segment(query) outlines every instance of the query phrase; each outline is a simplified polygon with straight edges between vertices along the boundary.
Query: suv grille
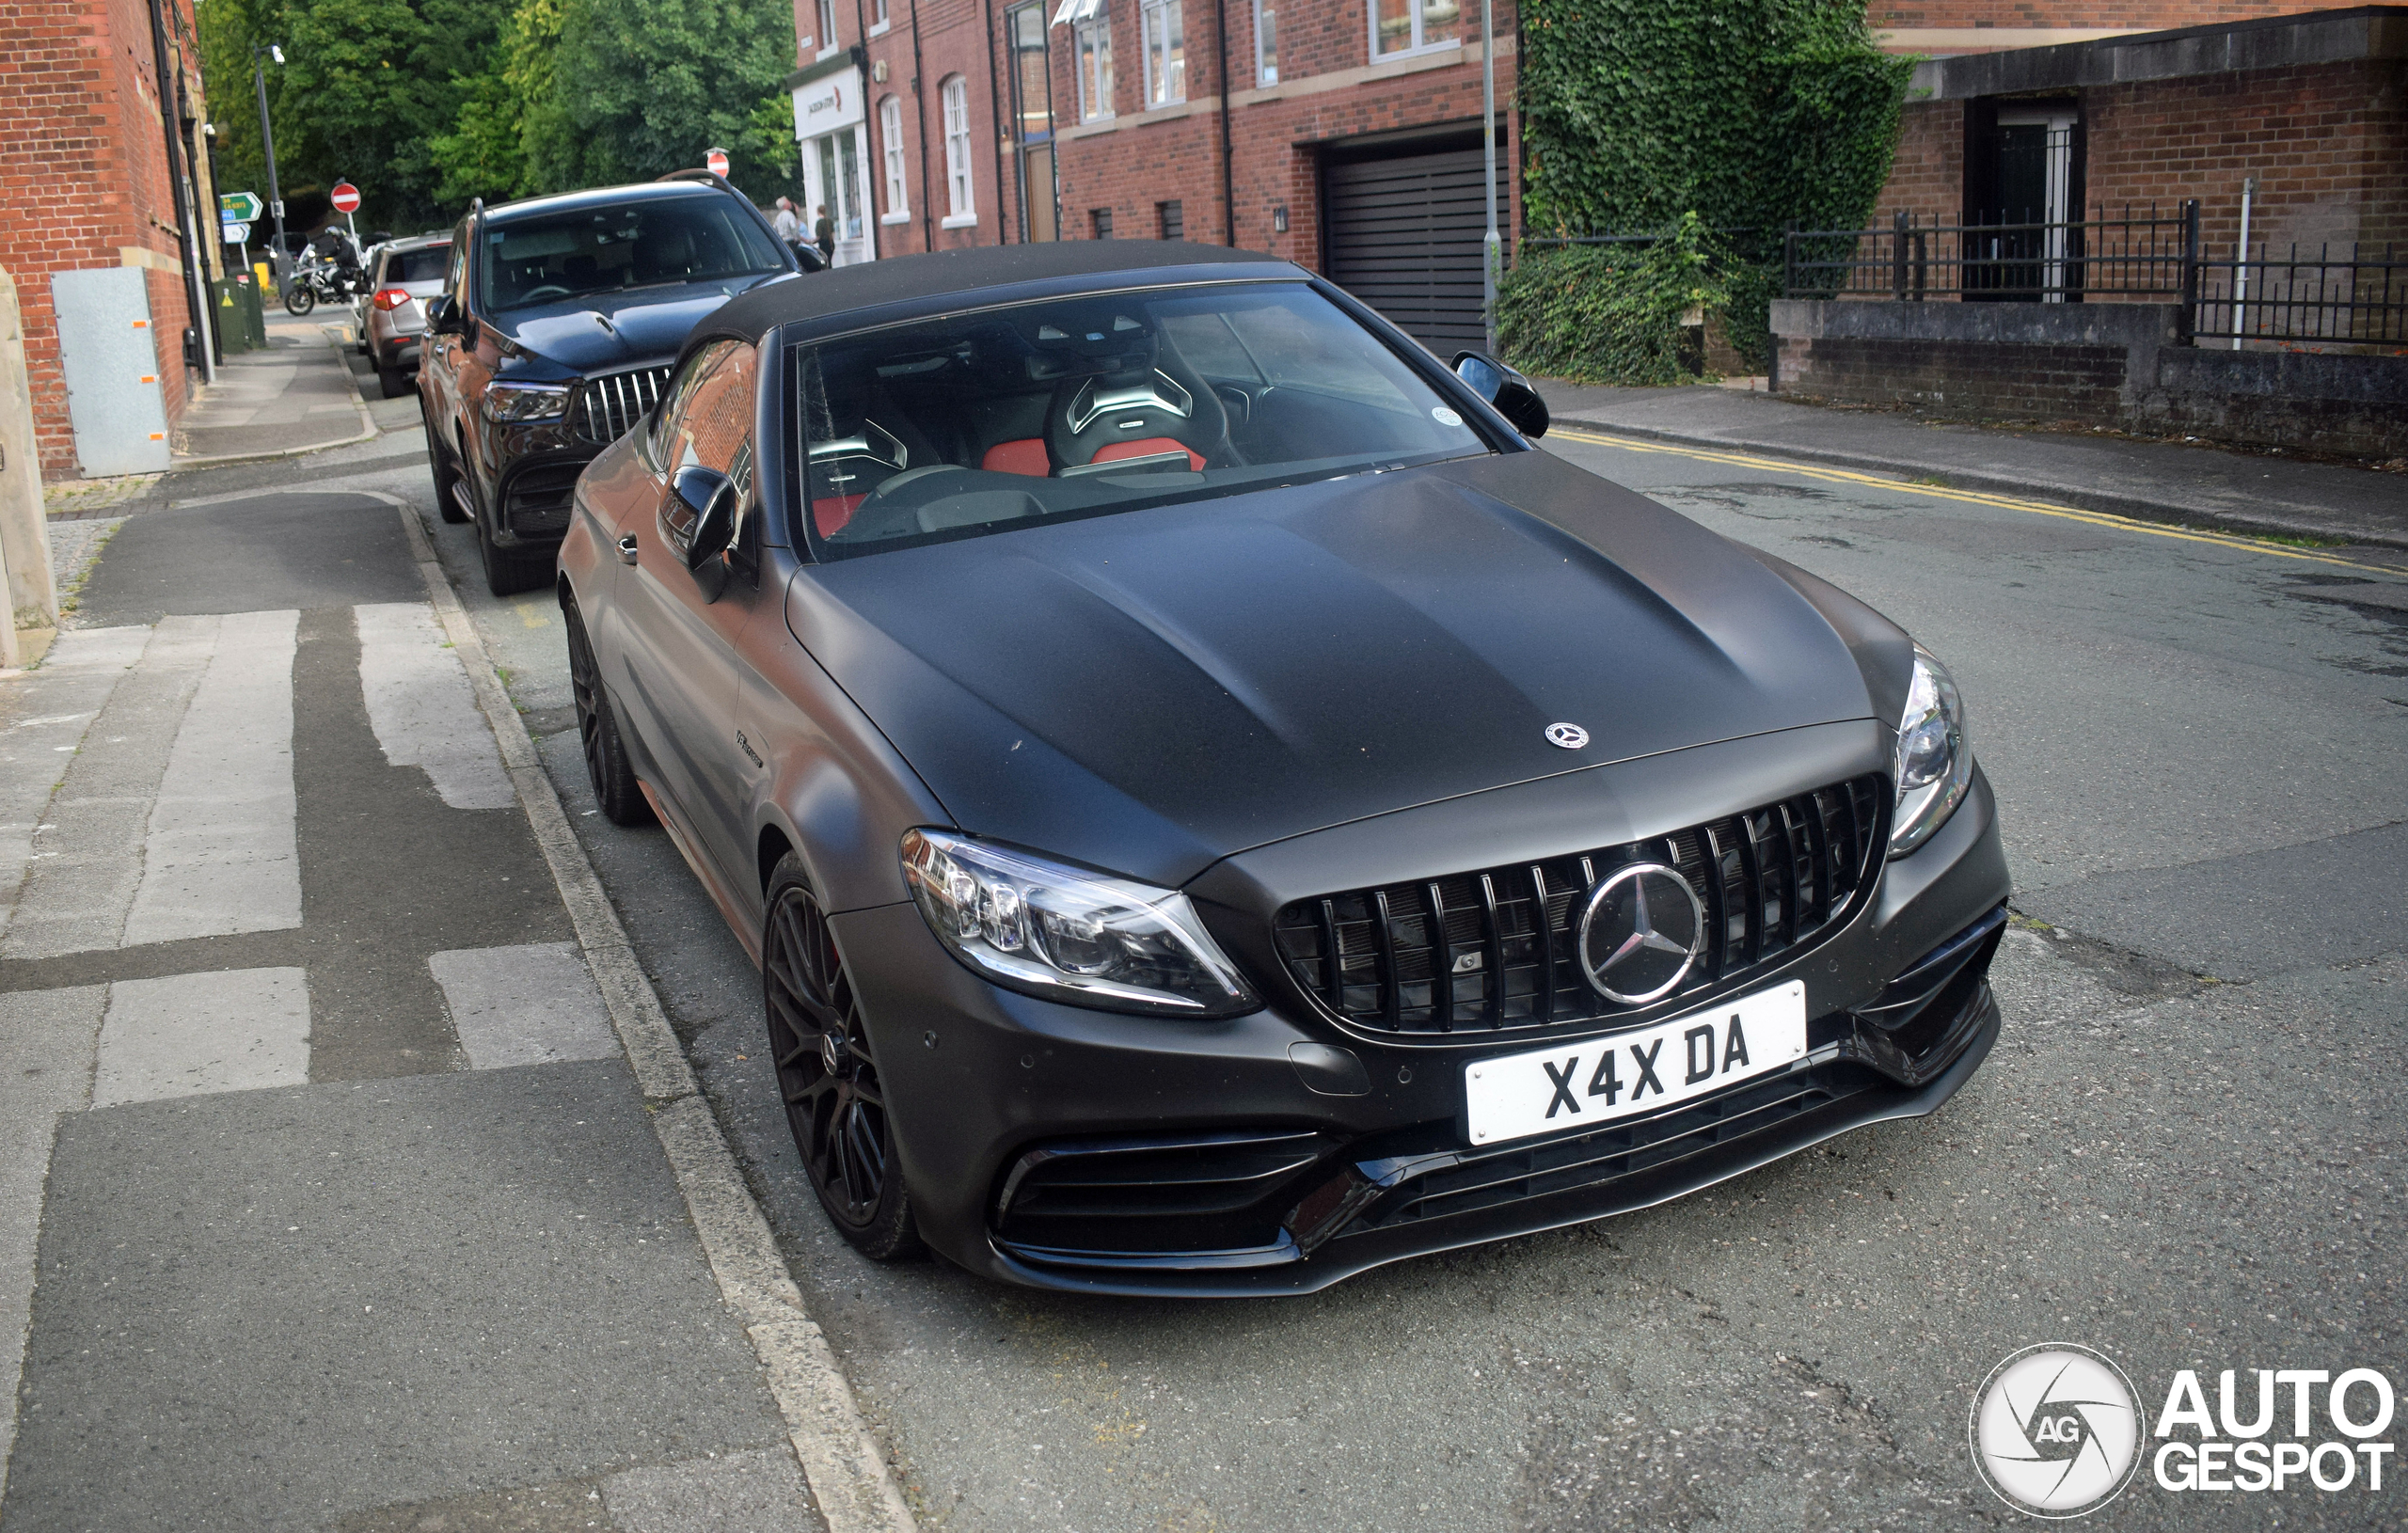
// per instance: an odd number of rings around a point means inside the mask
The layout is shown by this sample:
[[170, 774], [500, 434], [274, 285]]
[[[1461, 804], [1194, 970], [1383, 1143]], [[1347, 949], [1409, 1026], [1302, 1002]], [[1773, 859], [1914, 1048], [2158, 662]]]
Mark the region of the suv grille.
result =
[[605, 447], [624, 435], [658, 400], [672, 370], [668, 366], [589, 378], [581, 388], [575, 419], [578, 435]]
[[1705, 988], [1775, 958], [1843, 920], [1867, 887], [1883, 819], [1883, 778], [1868, 775], [1663, 837], [1532, 863], [1504, 866], [1293, 902], [1275, 916], [1276, 946], [1296, 982], [1346, 1021], [1366, 1030], [1411, 1034], [1529, 1029], [1592, 1021], [1629, 1009], [1606, 1001], [1587, 983], [1576, 957], [1577, 924], [1586, 893], [1602, 877], [1629, 862], [1660, 859], [1687, 878], [1706, 911], [1706, 944], [1679, 993]]

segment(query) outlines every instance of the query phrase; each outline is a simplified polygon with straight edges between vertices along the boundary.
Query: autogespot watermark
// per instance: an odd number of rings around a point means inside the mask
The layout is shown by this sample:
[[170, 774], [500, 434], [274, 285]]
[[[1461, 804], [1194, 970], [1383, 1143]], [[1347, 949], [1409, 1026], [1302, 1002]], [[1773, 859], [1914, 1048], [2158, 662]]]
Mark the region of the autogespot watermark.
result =
[[2130, 1382], [2115, 1364], [2092, 1350], [2068, 1343], [2030, 1347], [2010, 1356], [1995, 1369], [1977, 1393], [1969, 1428], [1974, 1462], [1990, 1490], [2020, 1510], [2044, 1519], [2080, 1517], [2115, 1499], [2132, 1478], [2146, 1425]]
[[2258, 1368], [2215, 1374], [2214, 1411], [2196, 1369], [2173, 1374], [2153, 1432], [2131, 1381], [2113, 1361], [2090, 1348], [2051, 1343], [2017, 1351], [1995, 1368], [1975, 1395], [1969, 1431], [1974, 1463], [1991, 1491], [2027, 1515], [2053, 1519], [2081, 1517], [2111, 1502], [2132, 1482], [2145, 1457], [2156, 1487], [2165, 1492], [2380, 1493], [2393, 1444], [2383, 1440], [2394, 1418], [2395, 1392], [2388, 1377], [2377, 1369]]

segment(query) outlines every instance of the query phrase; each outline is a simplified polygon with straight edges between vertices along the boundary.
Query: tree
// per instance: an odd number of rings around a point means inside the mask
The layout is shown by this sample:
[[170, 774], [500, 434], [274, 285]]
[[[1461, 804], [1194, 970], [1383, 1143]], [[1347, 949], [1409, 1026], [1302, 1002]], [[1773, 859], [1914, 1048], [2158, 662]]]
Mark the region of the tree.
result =
[[252, 45], [280, 44], [288, 61], [267, 71], [281, 180], [288, 192], [348, 177], [363, 190], [359, 225], [402, 229], [447, 225], [453, 217], [432, 150], [433, 139], [454, 129], [462, 111], [463, 82], [488, 51], [498, 26], [493, 8], [474, 0], [216, 0], [199, 8], [204, 75], [219, 123], [220, 173], [263, 194], [264, 170], [252, 88]]
[[463, 202], [473, 197], [500, 199], [566, 187], [543, 186], [536, 180], [532, 162], [537, 149], [574, 138], [559, 94], [554, 61], [563, 25], [562, 0], [521, 0], [501, 28], [482, 71], [461, 82], [463, 101], [453, 130], [434, 139], [429, 150], [441, 174], [440, 193], [444, 198]]
[[647, 0], [562, 0], [564, 18], [558, 65], [558, 92], [576, 132], [571, 141], [552, 143], [530, 157], [542, 181], [554, 185], [645, 179], [681, 167], [699, 167], [706, 150], [716, 145], [731, 151], [731, 181], [764, 200], [789, 189], [794, 154], [790, 125], [770, 136], [760, 130], [766, 103], [784, 106], [783, 80], [793, 65], [793, 16], [785, 0], [689, 0], [676, 7]]

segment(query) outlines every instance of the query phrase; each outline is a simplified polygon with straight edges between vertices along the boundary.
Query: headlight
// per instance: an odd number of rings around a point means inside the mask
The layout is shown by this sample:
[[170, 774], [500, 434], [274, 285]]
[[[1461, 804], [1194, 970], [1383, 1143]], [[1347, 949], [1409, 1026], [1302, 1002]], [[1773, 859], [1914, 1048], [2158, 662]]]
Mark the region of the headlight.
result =
[[1260, 1004], [1203, 926], [1184, 894], [1094, 872], [1075, 869], [950, 832], [912, 830], [902, 838], [903, 867], [918, 907], [939, 940], [962, 962], [1001, 985], [1048, 999], [1107, 1009], [1222, 1018], [1255, 1009]]
[[483, 410], [487, 419], [496, 422], [534, 420], [554, 419], [565, 414], [571, 392], [569, 386], [557, 384], [516, 383], [497, 382], [489, 385], [483, 397]]
[[1918, 642], [1914, 649], [1911, 688], [1899, 724], [1893, 773], [1897, 794], [1888, 854], [1893, 859], [1914, 851], [1943, 825], [1964, 797], [1970, 782], [1972, 763], [1960, 695], [1947, 669]]

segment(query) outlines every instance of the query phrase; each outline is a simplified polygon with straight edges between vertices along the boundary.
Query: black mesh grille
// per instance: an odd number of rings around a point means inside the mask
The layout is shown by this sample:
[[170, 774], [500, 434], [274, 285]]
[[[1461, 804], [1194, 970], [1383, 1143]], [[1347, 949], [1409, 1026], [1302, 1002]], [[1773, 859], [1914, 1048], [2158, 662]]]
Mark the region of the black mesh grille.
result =
[[573, 493], [583, 464], [541, 464], [523, 468], [509, 480], [503, 493], [504, 520], [512, 531], [521, 534], [542, 534], [564, 531], [569, 525]]
[[1867, 776], [1647, 841], [1547, 860], [1296, 901], [1277, 913], [1275, 931], [1280, 954], [1299, 984], [1349, 1021], [1368, 1030], [1407, 1033], [1527, 1030], [1594, 1020], [1628, 1009], [1606, 1001], [1585, 981], [1575, 954], [1576, 928], [1587, 891], [1620, 865], [1655, 859], [1674, 867], [1689, 881], [1706, 911], [1707, 945], [1678, 993], [1710, 987], [1778, 957], [1846, 916], [1868, 882], [1882, 821], [1882, 779]]
[[658, 400], [671, 370], [666, 366], [589, 378], [580, 389], [575, 419], [577, 434], [588, 440], [604, 446], [615, 441], [635, 424]]

